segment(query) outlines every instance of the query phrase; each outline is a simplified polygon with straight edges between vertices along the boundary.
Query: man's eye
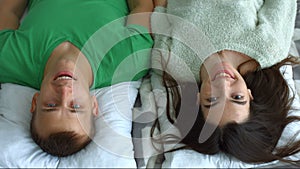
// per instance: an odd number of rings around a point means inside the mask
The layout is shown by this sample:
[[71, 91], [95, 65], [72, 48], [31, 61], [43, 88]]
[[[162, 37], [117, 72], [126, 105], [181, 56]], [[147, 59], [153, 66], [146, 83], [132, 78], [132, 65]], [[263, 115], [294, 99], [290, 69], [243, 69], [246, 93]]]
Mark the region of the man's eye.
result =
[[46, 105], [48, 106], [46, 107], [56, 107], [56, 104], [52, 103], [50, 103]]
[[217, 97], [211, 97], [206, 100], [209, 102], [213, 102], [217, 101]]
[[81, 107], [79, 104], [75, 104], [71, 106], [73, 107], [71, 108], [78, 109]]

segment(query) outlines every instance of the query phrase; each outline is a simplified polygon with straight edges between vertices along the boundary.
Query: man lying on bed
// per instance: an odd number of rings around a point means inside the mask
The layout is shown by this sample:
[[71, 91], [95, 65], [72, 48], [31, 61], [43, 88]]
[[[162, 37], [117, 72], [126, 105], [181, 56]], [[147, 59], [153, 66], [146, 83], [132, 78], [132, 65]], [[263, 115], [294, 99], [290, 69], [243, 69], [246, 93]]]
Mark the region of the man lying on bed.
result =
[[[152, 48], [152, 40], [149, 34], [149, 14], [153, 9], [152, 0], [112, 0], [106, 1], [90, 0], [0, 0], [0, 83], [13, 83], [27, 86], [41, 90], [33, 96], [31, 110], [32, 114], [31, 131], [33, 139], [44, 151], [57, 156], [65, 156], [75, 153], [87, 145], [95, 133], [93, 119], [98, 113], [98, 106], [96, 98], [89, 93], [90, 89], [100, 88], [124, 81], [138, 80], [146, 74], [149, 62], [149, 52], [135, 54], [138, 51]], [[92, 51], [83, 51], [84, 45], [95, 32], [110, 22], [128, 15], [128, 5], [131, 10], [130, 14], [139, 13], [139, 15], [130, 15], [107, 29], [109, 32], [104, 33], [100, 40], [93, 37], [96, 43], [92, 43]], [[120, 41], [105, 53], [104, 58], [99, 61], [102, 45], [114, 38]], [[130, 56], [133, 61], [132, 65], [128, 65], [128, 69], [114, 72], [122, 61]], [[29, 12], [19, 26], [20, 19], [27, 7]], [[112, 81], [115, 75], [123, 79]]]

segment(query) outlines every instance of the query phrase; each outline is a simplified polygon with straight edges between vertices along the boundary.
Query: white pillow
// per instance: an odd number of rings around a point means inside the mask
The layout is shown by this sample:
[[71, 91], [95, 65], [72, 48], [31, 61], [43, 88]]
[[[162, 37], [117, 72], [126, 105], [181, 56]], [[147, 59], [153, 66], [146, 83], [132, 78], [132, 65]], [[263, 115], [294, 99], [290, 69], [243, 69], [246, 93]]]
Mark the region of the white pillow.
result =
[[0, 143], [1, 147], [0, 156], [0, 167], [31, 167], [29, 168], [38, 167], [56, 168], [75, 167], [102, 167], [111, 168], [122, 167], [136, 168], [136, 163], [134, 157], [133, 146], [131, 137], [132, 119], [132, 110], [137, 94], [141, 82], [125, 82], [90, 92], [96, 96], [99, 104], [99, 116], [95, 119], [96, 127], [96, 134], [92, 142], [85, 148], [76, 154], [62, 158], [52, 156], [44, 152], [35, 144], [30, 135], [30, 127], [31, 113], [29, 112], [32, 97], [36, 90], [23, 86], [12, 84], [2, 84], [0, 92]]

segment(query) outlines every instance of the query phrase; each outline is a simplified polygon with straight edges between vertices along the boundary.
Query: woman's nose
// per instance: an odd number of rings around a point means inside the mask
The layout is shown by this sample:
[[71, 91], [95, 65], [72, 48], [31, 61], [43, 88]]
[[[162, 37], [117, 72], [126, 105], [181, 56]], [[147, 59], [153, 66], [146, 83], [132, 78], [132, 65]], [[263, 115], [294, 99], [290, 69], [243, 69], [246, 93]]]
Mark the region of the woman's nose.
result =
[[221, 90], [223, 90], [221, 89], [225, 90], [229, 87], [230, 87], [233, 82], [234, 81], [230, 78], [220, 78], [216, 80], [212, 83], [213, 86]]

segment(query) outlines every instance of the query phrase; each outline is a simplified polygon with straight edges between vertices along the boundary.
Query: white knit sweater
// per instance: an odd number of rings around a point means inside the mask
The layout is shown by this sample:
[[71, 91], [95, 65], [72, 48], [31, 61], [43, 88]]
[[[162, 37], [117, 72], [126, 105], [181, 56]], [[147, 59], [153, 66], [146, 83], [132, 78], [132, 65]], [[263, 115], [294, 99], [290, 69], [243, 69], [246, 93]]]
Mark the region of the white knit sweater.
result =
[[160, 50], [153, 50], [152, 67], [159, 69], [164, 69], [161, 65], [161, 52], [162, 54], [163, 62], [168, 62], [168, 66], [166, 70], [176, 79], [188, 81], [199, 81], [199, 74], [200, 66], [207, 57], [213, 53], [226, 49], [240, 52], [249, 56], [258, 61], [262, 68], [271, 66], [287, 57], [291, 41], [294, 28], [296, 12], [296, 0], [168, 0], [168, 4], [167, 8], [157, 7], [152, 17], [152, 30], [155, 35], [155, 44], [154, 48]]

